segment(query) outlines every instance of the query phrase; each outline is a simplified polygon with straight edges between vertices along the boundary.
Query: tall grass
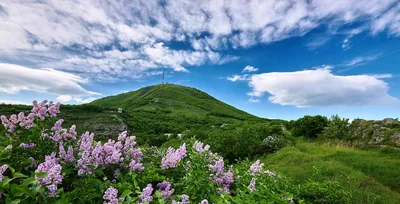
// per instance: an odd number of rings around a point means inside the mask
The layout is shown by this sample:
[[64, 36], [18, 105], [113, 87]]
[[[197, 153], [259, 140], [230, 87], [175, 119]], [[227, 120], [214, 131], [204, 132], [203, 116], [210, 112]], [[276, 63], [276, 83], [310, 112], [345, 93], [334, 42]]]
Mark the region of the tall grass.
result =
[[310, 180], [321, 181], [336, 181], [340, 183], [350, 195], [351, 203], [400, 203], [400, 159], [400, 152], [395, 150], [386, 149], [380, 150], [358, 150], [342, 144], [312, 143], [310, 142], [298, 141], [291, 146], [281, 149], [277, 153], [263, 156], [261, 160], [266, 164], [268, 168], [279, 171], [291, 179], [294, 183], [301, 184]]

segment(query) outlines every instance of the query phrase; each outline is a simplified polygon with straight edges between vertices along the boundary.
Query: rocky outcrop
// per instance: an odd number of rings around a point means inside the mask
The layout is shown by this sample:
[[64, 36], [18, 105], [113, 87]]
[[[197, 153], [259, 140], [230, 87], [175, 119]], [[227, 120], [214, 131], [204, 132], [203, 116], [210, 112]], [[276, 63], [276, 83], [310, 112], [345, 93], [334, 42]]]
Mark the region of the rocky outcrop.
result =
[[350, 131], [351, 139], [356, 143], [365, 146], [385, 146], [400, 147], [400, 121], [397, 119], [387, 118], [381, 121], [377, 120], [364, 120], [360, 119], [354, 120], [350, 126]]

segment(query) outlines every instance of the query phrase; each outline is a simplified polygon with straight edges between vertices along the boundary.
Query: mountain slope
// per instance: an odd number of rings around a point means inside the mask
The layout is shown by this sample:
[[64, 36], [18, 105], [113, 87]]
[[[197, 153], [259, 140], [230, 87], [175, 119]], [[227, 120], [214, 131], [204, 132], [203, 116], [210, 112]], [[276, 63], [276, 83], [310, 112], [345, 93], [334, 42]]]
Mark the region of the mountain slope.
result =
[[214, 126], [233, 123], [248, 120], [265, 120], [244, 112], [218, 100], [211, 96], [197, 89], [178, 85], [168, 84], [162, 85], [155, 85], [142, 88], [138, 90], [125, 93], [114, 96], [110, 96], [92, 102], [91, 104], [102, 107], [106, 109], [113, 109], [122, 108], [124, 113], [132, 116], [127, 118], [128, 124], [132, 129], [135, 134], [140, 133], [152, 134], [173, 133], [179, 133], [192, 128], [210, 128]]
[[106, 97], [92, 102], [92, 104], [110, 108], [122, 108], [126, 111], [130, 112], [139, 111], [146, 111], [150, 112], [158, 110], [172, 116], [177, 116], [181, 115], [199, 117], [214, 116], [224, 118], [231, 118], [240, 120], [257, 119], [257, 117], [235, 108], [218, 100], [207, 94], [197, 89], [178, 85], [168, 84], [158, 85], [145, 87], [138, 90], [125, 93], [114, 96]]

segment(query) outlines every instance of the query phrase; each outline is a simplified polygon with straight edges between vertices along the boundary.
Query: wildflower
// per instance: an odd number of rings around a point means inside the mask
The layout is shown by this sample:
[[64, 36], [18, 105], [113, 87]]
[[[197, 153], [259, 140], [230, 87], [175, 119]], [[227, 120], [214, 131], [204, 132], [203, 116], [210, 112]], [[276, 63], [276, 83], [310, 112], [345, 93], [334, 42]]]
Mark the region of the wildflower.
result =
[[256, 162], [252, 164], [249, 170], [250, 175], [255, 176], [262, 174], [261, 170], [264, 165], [262, 162], [260, 165], [260, 160], [257, 160]]
[[151, 202], [153, 199], [152, 195], [153, 189], [151, 184], [148, 184], [146, 188], [144, 188], [142, 194], [138, 196], [141, 200], [142, 201], [137, 203], [140, 203]]
[[210, 147], [209, 145], [206, 145], [203, 147], [204, 144], [202, 142], [196, 141], [193, 146], [193, 148], [195, 148], [199, 154], [200, 153], [201, 153], [205, 151], [208, 151]]
[[213, 165], [209, 165], [209, 167], [215, 174], [220, 175], [218, 174], [223, 174], [224, 170], [224, 162], [222, 157], [220, 158], [216, 161], [215, 160], [215, 164]]
[[102, 203], [107, 204], [118, 204], [118, 197], [117, 199], [118, 194], [118, 190], [113, 187], [109, 187], [105, 192], [103, 196], [104, 202]]
[[18, 146], [24, 149], [32, 149], [37, 146], [35, 145], [37, 144], [33, 143], [25, 144], [27, 143], [22, 143]]
[[208, 201], [209, 200], [205, 199], [201, 201], [200, 204], [208, 204]]
[[75, 160], [75, 158], [73, 154], [73, 148], [72, 146], [68, 146], [68, 148], [67, 153], [65, 150], [63, 145], [61, 144], [60, 143], [59, 150], [59, 154], [61, 159], [66, 162], [74, 162]]
[[4, 177], [3, 174], [8, 168], [8, 166], [6, 165], [2, 165], [0, 168], [0, 183], [2, 181]]
[[172, 204], [189, 204], [190, 203], [189, 198], [190, 197], [184, 194], [181, 196], [181, 200], [182, 201], [178, 202], [174, 200], [173, 199]]
[[162, 158], [162, 169], [174, 168], [177, 167], [177, 163], [184, 159], [187, 155], [186, 154], [186, 144], [184, 144], [181, 146], [176, 150], [174, 148], [170, 147], [168, 148], [166, 156]]
[[255, 186], [256, 182], [256, 178], [252, 178], [252, 180], [251, 180], [249, 185], [248, 188], [250, 191], [250, 192], [254, 192], [256, 190]]
[[39, 181], [42, 185], [50, 185], [47, 187], [49, 191], [48, 195], [50, 196], [54, 196], [54, 194], [57, 189], [57, 184], [61, 183], [63, 179], [63, 177], [61, 173], [62, 169], [62, 166], [58, 163], [58, 159], [55, 157], [56, 153], [54, 152], [50, 155], [45, 156], [45, 162], [41, 163], [37, 168], [35, 172], [35, 173], [44, 172], [48, 175], [43, 178], [39, 178], [35, 176], [35, 179]]
[[172, 188], [170, 183], [165, 181], [164, 181], [161, 183], [157, 184], [158, 188], [159, 188], [163, 198], [165, 200], [169, 199], [172, 194], [174, 193], [174, 189]]
[[9, 151], [11, 151], [13, 147], [12, 145], [8, 145], [8, 147], [7, 145], [5, 149]]
[[268, 170], [267, 170], [263, 172], [267, 174], [271, 177], [274, 177], [275, 175], [275, 173]]
[[294, 202], [293, 198], [287, 198], [288, 201], [292, 203]]

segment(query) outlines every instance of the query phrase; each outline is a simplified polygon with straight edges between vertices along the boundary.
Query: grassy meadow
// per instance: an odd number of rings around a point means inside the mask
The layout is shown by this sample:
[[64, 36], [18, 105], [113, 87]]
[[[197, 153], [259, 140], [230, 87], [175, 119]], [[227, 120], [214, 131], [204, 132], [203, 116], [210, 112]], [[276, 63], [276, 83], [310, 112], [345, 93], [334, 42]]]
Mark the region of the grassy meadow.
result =
[[362, 150], [356, 149], [342, 145], [323, 143], [306, 142], [302, 140], [297, 140], [294, 144], [281, 149], [275, 153], [262, 156], [259, 159], [266, 164], [267, 168], [277, 171], [288, 177], [291, 181], [300, 185], [306, 182], [313, 181], [319, 182], [330, 181], [335, 181], [340, 183], [348, 194], [351, 203], [400, 203], [400, 176], [399, 171], [400, 163], [399, 159], [400, 151], [389, 149], [380, 149]]

